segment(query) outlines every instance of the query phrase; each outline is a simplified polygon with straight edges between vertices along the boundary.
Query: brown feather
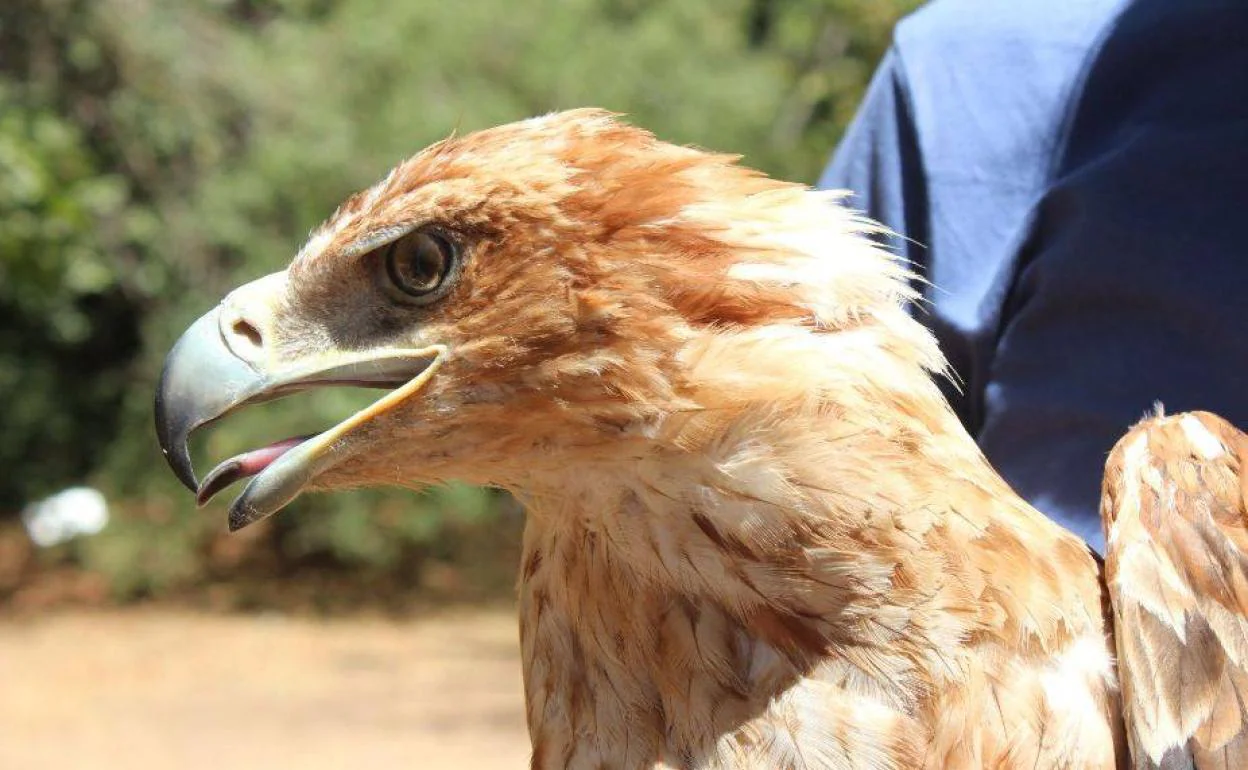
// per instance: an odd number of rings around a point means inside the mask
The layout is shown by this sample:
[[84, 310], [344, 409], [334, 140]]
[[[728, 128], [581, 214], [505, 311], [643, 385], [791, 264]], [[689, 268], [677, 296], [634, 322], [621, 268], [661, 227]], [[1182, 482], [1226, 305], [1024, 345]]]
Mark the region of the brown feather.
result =
[[[312, 237], [290, 268], [282, 339], [298, 351], [371, 344], [440, 345], [450, 351], [421, 394], [363, 426], [354, 453], [316, 479], [320, 487], [461, 480], [510, 488], [528, 507], [520, 590], [521, 638], [534, 768], [1003, 768], [1113, 768], [1125, 759], [1100, 566], [1083, 544], [1022, 501], [991, 469], [932, 383], [944, 366], [933, 339], [904, 309], [914, 296], [909, 273], [869, 238], [876, 228], [840, 208], [835, 196], [767, 178], [725, 156], [669, 145], [600, 111], [582, 109], [449, 139], [403, 163], [376, 187], [353, 197]], [[440, 303], [405, 316], [376, 299], [367, 268], [369, 243], [421, 224], [445, 227], [466, 244], [459, 280]], [[1197, 580], [1222, 602], [1238, 601], [1248, 586], [1239, 576], [1223, 583], [1196, 560], [1211, 535], [1199, 528], [1187, 533], [1183, 578]], [[1166, 677], [1184, 660], [1182, 651], [1158, 657], [1166, 627], [1144, 623], [1125, 642]], [[1211, 746], [1240, 752], [1233, 722], [1199, 719]], [[1183, 606], [1184, 594], [1145, 571], [1160, 602]], [[1216, 648], [1226, 621], [1210, 616], [1200, 650]], [[1234, 691], [1198, 681], [1201, 698], [1231, 703]]]
[[1130, 744], [1137, 768], [1191, 767], [1200, 770], [1248, 767], [1248, 562], [1248, 538], [1244, 486], [1248, 473], [1248, 439], [1216, 415], [1199, 412], [1145, 420], [1121, 440], [1111, 455], [1107, 468], [1102, 510], [1108, 541], [1106, 576], [1114, 604], [1116, 637]]

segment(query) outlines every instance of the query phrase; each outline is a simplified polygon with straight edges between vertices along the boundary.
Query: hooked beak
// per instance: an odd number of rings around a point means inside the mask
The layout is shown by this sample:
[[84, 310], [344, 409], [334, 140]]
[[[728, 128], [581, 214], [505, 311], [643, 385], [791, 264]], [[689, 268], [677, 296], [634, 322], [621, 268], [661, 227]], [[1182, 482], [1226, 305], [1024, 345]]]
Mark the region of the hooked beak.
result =
[[[418, 349], [386, 348], [363, 351], [334, 351], [282, 362], [272, 352], [273, 326], [264, 290], [276, 275], [248, 285], [196, 321], [180, 338], [167, 356], [155, 399], [155, 425], [160, 446], [173, 472], [198, 498], [201, 505], [222, 488], [246, 476], [254, 476], [229, 508], [229, 527], [232, 532], [272, 514], [291, 502], [312, 479], [349, 455], [341, 439], [357, 427], [396, 406], [421, 389], [437, 369], [447, 349], [439, 345]], [[195, 476], [187, 442], [194, 431], [246, 405], [279, 398], [308, 388], [329, 385], [343, 385], [392, 389], [384, 397], [320, 434], [284, 441], [222, 462], [200, 483]]]

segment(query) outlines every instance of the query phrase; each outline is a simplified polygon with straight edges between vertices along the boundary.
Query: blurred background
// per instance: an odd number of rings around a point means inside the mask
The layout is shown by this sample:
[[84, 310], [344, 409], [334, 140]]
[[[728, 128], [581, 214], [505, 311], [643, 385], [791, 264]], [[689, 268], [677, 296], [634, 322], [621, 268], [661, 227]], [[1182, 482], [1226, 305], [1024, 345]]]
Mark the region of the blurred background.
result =
[[[162, 357], [183, 328], [233, 286], [285, 266], [311, 229], [348, 193], [372, 183], [400, 160], [438, 138], [558, 109], [591, 104], [617, 110], [666, 139], [744, 154], [747, 163], [784, 178], [813, 182], [837, 142], [900, 15], [919, 5], [913, 0], [481, 0], [460, 3], [381, 0], [5, 0], [0, 5], [0, 617], [0, 767], [388, 766], [417, 759], [430, 766], [516, 767], [526, 755], [511, 599], [522, 512], [501, 493], [453, 487], [421, 494], [375, 491], [302, 498], [285, 513], [235, 536], [225, 534], [224, 502], [200, 511], [167, 471], [152, 434], [151, 399]], [[225, 421], [197, 446], [200, 462], [337, 420], [361, 400], [355, 394], [326, 392], [252, 411], [246, 421]]]

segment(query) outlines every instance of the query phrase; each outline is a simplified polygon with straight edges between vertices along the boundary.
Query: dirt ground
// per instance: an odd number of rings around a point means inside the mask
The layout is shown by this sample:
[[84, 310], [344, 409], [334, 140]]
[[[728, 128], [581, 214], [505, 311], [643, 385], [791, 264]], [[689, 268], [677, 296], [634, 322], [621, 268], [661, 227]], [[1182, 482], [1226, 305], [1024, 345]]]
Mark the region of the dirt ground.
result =
[[524, 767], [529, 753], [523, 718], [515, 615], [507, 610], [441, 613], [420, 620], [399, 622], [380, 619], [320, 620], [274, 616], [208, 616], [151, 610], [121, 613], [72, 613], [37, 619], [0, 620], [0, 768], [102, 770], [297, 768], [302, 770], [416, 767], [479, 769]]

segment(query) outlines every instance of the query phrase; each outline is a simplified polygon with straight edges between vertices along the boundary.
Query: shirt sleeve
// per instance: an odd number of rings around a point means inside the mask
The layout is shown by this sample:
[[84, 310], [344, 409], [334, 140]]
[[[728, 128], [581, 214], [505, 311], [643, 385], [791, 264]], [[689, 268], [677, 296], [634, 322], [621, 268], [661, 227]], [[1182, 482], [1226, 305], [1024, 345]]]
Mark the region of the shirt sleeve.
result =
[[907, 84], [897, 51], [893, 49], [887, 52], [873, 77], [858, 112], [818, 182], [819, 188], [848, 191], [847, 204], [890, 228], [892, 234], [883, 238], [890, 251], [920, 265], [925, 256], [927, 214], [926, 193], [917, 133], [908, 103]]
[[987, 5], [969, 0], [937, 0], [902, 23], [854, 121], [819, 185], [855, 191], [848, 203], [907, 237], [887, 240], [927, 280], [916, 316], [934, 332], [963, 389], [944, 388], [959, 417], [996, 468], [1031, 503], [1099, 549], [1103, 541], [1098, 512], [1100, 481], [1109, 449], [1159, 399], [1170, 410], [1209, 409], [1244, 427], [1248, 419], [1248, 336], [1242, 334], [1248, 274], [1240, 223], [1248, 184], [1248, 102], [1228, 95], [1248, 93], [1248, 6], [1228, 0], [1131, 0], [1031, 0]]
[[1034, 224], [1018, 251], [1018, 267], [1004, 308], [985, 391], [985, 420], [976, 438], [987, 455], [1022, 495], [1098, 547], [1103, 541], [1097, 507], [1106, 455], [1125, 430], [1160, 401], [1170, 413], [1198, 409], [1217, 412], [1241, 428], [1248, 425], [1248, 336], [1243, 333], [1248, 291], [1248, 252], [1244, 250], [1241, 224], [1248, 187], [1248, 103], [1226, 95], [1248, 92], [1248, 6], [1216, 0], [1178, 4], [1156, 0], [1136, 0], [1117, 21], [1094, 58], [1074, 106], [1069, 132], [1050, 183], [1035, 207]]

